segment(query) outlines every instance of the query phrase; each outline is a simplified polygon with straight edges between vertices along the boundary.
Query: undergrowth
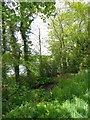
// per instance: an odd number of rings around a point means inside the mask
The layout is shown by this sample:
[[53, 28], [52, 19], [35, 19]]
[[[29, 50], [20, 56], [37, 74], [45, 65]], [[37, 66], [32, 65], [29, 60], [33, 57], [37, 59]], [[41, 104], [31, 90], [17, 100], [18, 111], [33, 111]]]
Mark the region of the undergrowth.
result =
[[3, 104], [7, 106], [9, 110], [4, 115], [3, 113], [3, 118], [88, 118], [88, 97], [90, 93], [88, 90], [88, 71], [86, 70], [83, 71], [77, 74], [70, 78], [66, 79], [62, 79], [51, 91], [47, 92], [43, 89], [29, 90], [24, 87], [23, 86], [22, 90], [17, 93], [12, 97], [10, 99], [7, 103]]

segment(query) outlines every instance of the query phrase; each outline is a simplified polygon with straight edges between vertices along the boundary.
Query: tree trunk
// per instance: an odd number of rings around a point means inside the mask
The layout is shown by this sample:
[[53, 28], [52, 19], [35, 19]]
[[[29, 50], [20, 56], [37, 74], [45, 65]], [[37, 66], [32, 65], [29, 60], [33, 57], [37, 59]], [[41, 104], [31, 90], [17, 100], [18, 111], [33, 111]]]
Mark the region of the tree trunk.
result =
[[[4, 58], [3, 60], [3, 56], [5, 53], [7, 48], [6, 44], [6, 40], [5, 35], [6, 34], [5, 31], [5, 25], [4, 27], [5, 23], [5, 20], [2, 14], [2, 50], [3, 48], [2, 53], [2, 76], [3, 80], [6, 80], [6, 64]], [[2, 2], [2, 7], [4, 8], [5, 5], [4, 4], [6, 3]]]
[[39, 57], [40, 55], [39, 60], [40, 64], [39, 65], [40, 76], [43, 77], [43, 73], [42, 64], [42, 59], [41, 46], [41, 38], [40, 27], [39, 29]]
[[20, 29], [21, 35], [23, 40], [24, 46], [24, 60], [26, 64], [25, 68], [26, 66], [27, 75], [27, 79], [31, 87], [32, 83], [31, 76], [31, 70], [30, 70], [28, 65], [27, 64], [28, 60], [29, 62], [29, 58], [28, 51], [29, 53], [28, 48], [28, 46], [26, 38], [26, 33], [25, 35], [26, 30], [25, 32], [23, 25], [23, 22], [21, 22]]
[[19, 67], [20, 55], [20, 51], [17, 47], [17, 45], [16, 41], [17, 41], [14, 35], [14, 26], [12, 25], [10, 25], [11, 39], [12, 52], [13, 56], [14, 64], [14, 69], [16, 82], [18, 84], [20, 84], [19, 73]]

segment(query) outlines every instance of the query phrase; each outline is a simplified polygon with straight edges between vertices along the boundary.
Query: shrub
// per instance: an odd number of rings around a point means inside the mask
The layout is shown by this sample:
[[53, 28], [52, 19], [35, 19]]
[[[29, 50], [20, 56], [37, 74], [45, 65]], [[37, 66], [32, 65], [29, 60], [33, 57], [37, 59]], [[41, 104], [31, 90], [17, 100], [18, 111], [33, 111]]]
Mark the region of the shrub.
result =
[[59, 100], [59, 101], [63, 101], [61, 102], [68, 100], [66, 99], [71, 100], [73, 98], [73, 94], [74, 95], [78, 97], [83, 97], [84, 93], [85, 95], [88, 88], [88, 75], [87, 71], [83, 71], [85, 72], [82, 71], [82, 72], [72, 77], [67, 79], [64, 79], [60, 80], [60, 81], [56, 87], [52, 90], [52, 95], [50, 95], [51, 99], [53, 99], [54, 101], [55, 98]]
[[68, 100], [65, 101], [62, 105], [63, 108], [67, 109], [67, 110], [70, 114], [72, 118], [88, 118], [88, 105], [86, 101], [85, 103], [85, 101], [81, 99], [76, 97], [75, 95], [71, 102]]
[[66, 117], [70, 117], [70, 115], [68, 111], [64, 108], [62, 108], [60, 104], [56, 99], [55, 101], [49, 102], [41, 102], [35, 105], [36, 104], [30, 103], [26, 103], [25, 105], [21, 105], [19, 108], [19, 106], [15, 108], [15, 109], [11, 111], [5, 116], [3, 117], [8, 118], [55, 118]]
[[66, 80], [65, 79], [61, 80], [57, 86], [55, 86], [53, 90], [49, 92], [45, 92], [45, 90], [40, 88], [39, 89], [31, 90], [28, 89], [24, 86], [23, 86], [17, 91], [15, 95], [11, 97], [7, 103], [5, 103], [7, 110], [9, 107], [8, 113], [5, 115], [3, 115], [3, 118], [34, 118], [32, 119], [39, 118], [87, 118], [88, 116], [88, 97], [90, 93], [89, 92], [87, 88], [88, 79], [87, 75], [87, 71], [81, 71], [83, 72], [79, 73], [73, 77]]

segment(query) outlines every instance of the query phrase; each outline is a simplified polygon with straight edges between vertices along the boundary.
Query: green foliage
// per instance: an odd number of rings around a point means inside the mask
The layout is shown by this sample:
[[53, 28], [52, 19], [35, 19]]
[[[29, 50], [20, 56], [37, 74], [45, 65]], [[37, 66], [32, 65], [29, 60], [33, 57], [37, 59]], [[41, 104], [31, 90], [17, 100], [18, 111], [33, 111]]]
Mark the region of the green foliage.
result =
[[19, 106], [17, 107], [5, 116], [7, 117], [5, 118], [87, 118], [88, 114], [88, 104], [83, 100], [79, 98], [75, 97], [74, 97], [71, 102], [68, 100], [66, 100], [66, 101], [62, 103], [62, 105], [58, 102], [60, 101], [55, 100], [51, 102], [41, 102], [35, 105], [36, 104], [26, 102], [24, 106], [23, 103], [19, 108]]
[[30, 94], [29, 96], [30, 92], [25, 86], [23, 86], [20, 88], [17, 87], [19, 86], [13, 86], [11, 85], [7, 87], [6, 91], [3, 91], [4, 94], [3, 95], [4, 99], [3, 97], [3, 105], [2, 103], [3, 109], [2, 110], [4, 115], [6, 112], [12, 111], [10, 110], [14, 109], [17, 105], [22, 105], [20, 104], [26, 102], [24, 101], [29, 101], [30, 99]]
[[[88, 116], [88, 97], [89, 93], [87, 89], [88, 76], [88, 71], [86, 70], [83, 71], [75, 75], [68, 79], [62, 79], [54, 89], [53, 87], [53, 90], [49, 92], [45, 92], [45, 90], [43, 89], [30, 90], [25, 88], [24, 86], [12, 97], [11, 98], [8, 102], [9, 102], [9, 107], [11, 108], [8, 113], [4, 114], [3, 113], [3, 118], [34, 118], [32, 119], [39, 118], [76, 118], [87, 118]], [[12, 104], [13, 102], [13, 106]]]
[[[87, 29], [88, 23], [88, 19], [87, 15], [88, 11], [88, 7], [86, 3], [76, 2], [68, 2], [68, 7], [65, 7], [65, 10], [59, 9], [57, 14], [56, 17], [51, 20], [51, 24], [49, 26], [50, 30], [50, 34], [49, 32], [50, 39], [49, 42], [50, 46], [49, 48], [52, 53], [52, 56], [54, 56], [56, 62], [59, 70], [60, 72], [64, 72], [69, 71], [75, 73], [77, 73], [80, 69], [80, 64], [82, 64], [84, 60], [88, 54], [87, 52], [88, 48], [88, 34]], [[84, 62], [85, 63], [84, 66], [88, 64]]]
[[32, 103], [27, 103], [23, 106], [22, 104], [20, 107], [16, 107], [16, 108], [6, 115], [6, 118], [53, 118], [66, 117], [70, 117], [70, 115], [68, 111], [63, 108], [62, 107], [58, 101], [56, 100], [54, 101], [53, 101], [49, 103], [45, 102], [41, 102], [38, 104], [36, 104], [36, 106]]
[[[13, 1], [12, 5], [16, 8], [10, 8], [9, 4], [2, 2], [2, 34], [3, 32], [2, 39], [2, 62], [3, 84], [2, 89], [3, 99], [2, 107], [3, 118], [34, 118], [32, 119], [41, 118], [87, 118], [88, 116], [88, 96], [90, 96], [90, 91], [88, 91], [88, 70], [83, 70], [89, 68], [89, 43], [87, 27], [88, 27], [88, 19], [87, 15], [88, 9], [88, 5], [82, 2], [67, 2], [68, 7], [64, 9], [66, 10], [61, 10], [60, 13], [55, 16], [55, 7], [53, 2], [47, 3], [49, 2], [29, 2], [31, 3], [25, 2], [17, 3], [17, 6]], [[32, 44], [31, 40], [29, 40], [29, 31], [31, 27], [31, 24], [35, 18], [39, 13], [43, 20], [50, 17], [50, 15], [54, 16], [51, 22], [49, 27], [51, 30], [49, 35], [50, 37], [49, 43], [50, 47], [49, 48], [52, 53], [50, 56], [46, 55], [37, 55], [39, 54], [34, 55], [31, 48]], [[44, 84], [51, 82], [58, 78], [59, 83], [58, 84], [54, 81], [52, 90], [49, 85], [48, 87], [49, 89], [45, 88]], [[64, 76], [66, 72], [70, 73], [72, 74], [71, 77], [67, 79], [63, 77], [62, 79], [58, 77], [61, 72]], [[23, 65], [25, 68], [25, 74], [20, 75], [20, 65]], [[22, 39], [22, 43], [19, 43], [19, 38], [15, 36], [19, 30]], [[13, 68], [14, 70], [14, 74], [10, 76], [6, 73]], [[34, 89], [37, 85], [43, 85], [38, 88]], [[71, 73], [78, 73], [74, 74]]]
[[[27, 77], [26, 79], [28, 79], [29, 87], [31, 84], [35, 84], [36, 81], [35, 80], [39, 75], [37, 60], [37, 57], [35, 61], [35, 56], [32, 55], [31, 48], [32, 44], [31, 40], [27, 39], [30, 37], [27, 35], [30, 29], [31, 25], [35, 18], [34, 16], [36, 16], [41, 13], [45, 18], [49, 17], [50, 15], [54, 15], [55, 8], [54, 4], [56, 3], [52, 2], [51, 3], [45, 2], [46, 3], [42, 2], [23, 2], [19, 3], [11, 2], [10, 4], [6, 2], [3, 2], [2, 5], [2, 20], [3, 18], [2, 27], [3, 34], [2, 45], [2, 49], [3, 57], [2, 55], [3, 61], [3, 72], [6, 72], [2, 74], [7, 77], [6, 73], [8, 70], [6, 71], [6, 68], [8, 64], [11, 68], [13, 65], [14, 70], [14, 74], [16, 79], [16, 81], [20, 82], [19, 76], [20, 78], [19, 72], [20, 74], [20, 70], [19, 66], [21, 65], [25, 65], [23, 66], [26, 67]], [[22, 42], [20, 43], [19, 37], [18, 39], [17, 35], [19, 31], [21, 36]], [[11, 6], [9, 5], [12, 4]], [[47, 10], [50, 9], [49, 11]]]
[[2, 103], [3, 109], [2, 108], [3, 114], [5, 114], [18, 106], [20, 106], [22, 103], [23, 105], [27, 102], [34, 102], [32, 103], [38, 102], [42, 100], [43, 100], [43, 96], [45, 95], [44, 91], [41, 89], [33, 90], [31, 91], [29, 87], [27, 85], [25, 86], [22, 84], [21, 86], [17, 86], [14, 82], [15, 79], [12, 79], [8, 78], [10, 79], [6, 81], [8, 81], [7, 84], [3, 85], [5, 84], [2, 85], [4, 86], [3, 89], [3, 105]]
[[62, 102], [68, 99], [69, 100], [71, 100], [72, 99], [74, 95], [78, 97], [81, 97], [86, 94], [86, 92], [88, 89], [88, 71], [86, 70], [85, 72], [85, 70], [81, 72], [76, 75], [71, 77], [71, 79], [69, 78], [65, 80], [66, 79], [61, 79], [58, 85], [59, 86], [57, 86], [52, 90], [52, 94], [50, 96], [51, 99], [57, 99], [61, 102]]
[[76, 97], [75, 95], [73, 99], [72, 100], [72, 101], [67, 100], [62, 104], [63, 108], [65, 108], [70, 114], [72, 119], [73, 118], [87, 118], [88, 116], [88, 103], [81, 99]]

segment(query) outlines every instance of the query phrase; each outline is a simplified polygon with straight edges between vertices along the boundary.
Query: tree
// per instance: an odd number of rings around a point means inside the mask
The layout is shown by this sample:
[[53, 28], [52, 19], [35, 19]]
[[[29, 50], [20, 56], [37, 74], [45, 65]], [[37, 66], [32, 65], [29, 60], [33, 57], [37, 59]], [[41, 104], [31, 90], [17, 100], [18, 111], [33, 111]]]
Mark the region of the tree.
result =
[[[22, 3], [24, 2], [20, 3], [20, 9], [21, 21], [20, 30], [22, 37], [24, 45], [24, 59], [26, 66], [27, 71], [27, 75], [28, 81], [29, 81], [31, 86], [32, 82], [31, 75], [30, 65], [28, 61], [30, 61], [31, 51], [29, 51], [28, 41], [29, 41], [27, 38], [26, 32], [27, 34], [27, 32], [30, 28], [30, 26], [32, 22], [34, 19], [33, 13], [34, 14], [38, 14], [39, 12], [43, 12], [48, 18], [52, 13], [54, 9], [55, 11], [54, 3], [41, 3], [43, 2], [35, 3], [37, 2], [33, 3], [35, 2], [31, 3]], [[42, 11], [44, 7], [45, 7], [44, 11]], [[50, 11], [46, 11], [49, 9], [50, 7]], [[24, 14], [24, 19], [23, 17]]]
[[[31, 51], [31, 47], [32, 43], [30, 39], [29, 41], [29, 35], [28, 35], [30, 31], [31, 24], [34, 19], [34, 15], [38, 15], [38, 13], [44, 13], [48, 18], [54, 12], [55, 8], [54, 3], [46, 3], [40, 2], [36, 3], [32, 2], [33, 3], [24, 2], [18, 3], [14, 2], [10, 3], [5, 3], [5, 6], [7, 6], [6, 12], [3, 12], [3, 14], [5, 17], [8, 28], [8, 33], [10, 33], [11, 34], [7, 36], [8, 40], [7, 42], [9, 50], [6, 50], [6, 52], [8, 54], [4, 55], [8, 58], [7, 60], [8, 64], [13, 66], [14, 68], [14, 70], [16, 82], [20, 82], [19, 76], [20, 77], [19, 73], [20, 71], [19, 67], [20, 65], [24, 65], [26, 68], [27, 74], [27, 78], [30, 85], [31, 87], [32, 83], [32, 72], [31, 67], [33, 63], [33, 59]], [[19, 40], [16, 36], [16, 35], [19, 30], [23, 42], [19, 44]], [[5, 27], [3, 30], [3, 35], [5, 31]], [[4, 44], [5, 40], [2, 40], [3, 44]], [[4, 45], [2, 46], [6, 49], [6, 47]], [[50, 8], [50, 11], [47, 10]], [[4, 71], [6, 67], [7, 66], [5, 66]], [[23, 46], [23, 51], [22, 49]], [[4, 68], [4, 65], [3, 66]]]
[[78, 72], [79, 70], [80, 63], [82, 63], [83, 59], [87, 53], [87, 43], [88, 39], [87, 26], [88, 21], [87, 16], [87, 4], [79, 2], [68, 2], [68, 6], [66, 10], [65, 8], [65, 11], [59, 10], [59, 14], [52, 20], [51, 19], [51, 23], [50, 27], [51, 31], [49, 35], [50, 35], [51, 40], [49, 41], [51, 46], [50, 48], [52, 52], [52, 54], [55, 58], [55, 61], [59, 61], [57, 63], [57, 67], [59, 63], [59, 67], [60, 65], [59, 71], [63, 73], [64, 72], [68, 71], [68, 70], [72, 72]]
[[[6, 10], [2, 12], [2, 18], [4, 19], [3, 24], [4, 25], [2, 31], [3, 29], [3, 35], [4, 33], [2, 42], [3, 44], [3, 51], [4, 55], [3, 53], [3, 58], [6, 64], [5, 68], [4, 68], [4, 64], [2, 68], [4, 69], [3, 70], [6, 69], [8, 65], [8, 67], [9, 67], [13, 66], [14, 68], [15, 78], [17, 83], [20, 83], [19, 74], [19, 69], [20, 53], [20, 47], [18, 41], [18, 40], [15, 36], [16, 33], [14, 32], [16, 32], [18, 28], [17, 26], [17, 22], [15, 21], [16, 19], [14, 18], [16, 14], [14, 9], [9, 7], [9, 4], [6, 4], [5, 2], [1, 3], [3, 4], [3, 9]], [[2, 73], [5, 74], [4, 70]], [[5, 75], [3, 75], [4, 77], [5, 79]]]

